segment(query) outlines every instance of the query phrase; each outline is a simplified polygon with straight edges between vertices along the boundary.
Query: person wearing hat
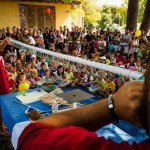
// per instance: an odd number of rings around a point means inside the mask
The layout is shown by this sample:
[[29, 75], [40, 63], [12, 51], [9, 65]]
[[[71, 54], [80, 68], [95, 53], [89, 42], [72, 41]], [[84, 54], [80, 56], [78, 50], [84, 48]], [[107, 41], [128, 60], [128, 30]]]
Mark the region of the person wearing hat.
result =
[[99, 88], [98, 90], [100, 95], [106, 97], [111, 94], [114, 94], [115, 90], [115, 82], [114, 84], [112, 75], [107, 75], [106, 78], [105, 85], [104, 83], [104, 88]]

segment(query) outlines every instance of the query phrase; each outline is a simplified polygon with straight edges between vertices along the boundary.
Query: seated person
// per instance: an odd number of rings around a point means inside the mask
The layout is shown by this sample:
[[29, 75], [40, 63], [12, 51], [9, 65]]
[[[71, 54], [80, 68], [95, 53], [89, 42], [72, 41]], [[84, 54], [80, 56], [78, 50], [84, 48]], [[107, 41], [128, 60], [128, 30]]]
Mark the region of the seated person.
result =
[[[27, 80], [26, 74], [24, 72], [20, 73], [19, 77], [20, 75], [20, 80], [19, 85], [22, 83], [27, 83], [31, 85], [31, 82]], [[19, 86], [18, 87], [18, 91], [20, 91]], [[29, 90], [28, 88], [27, 90]]]
[[106, 78], [105, 85], [104, 83], [104, 88], [99, 88], [98, 90], [100, 95], [103, 96], [107, 97], [108, 95], [113, 94], [114, 94], [115, 90], [115, 83], [113, 81], [113, 77], [111, 75], [107, 75]]
[[115, 91], [116, 93], [119, 89], [120, 88], [124, 85], [125, 82], [124, 79], [120, 78], [118, 78], [116, 82], [116, 87]]
[[61, 65], [59, 65], [57, 69], [57, 72], [54, 73], [54, 79], [59, 80], [61, 82], [60, 87], [60, 88], [68, 86], [70, 83], [70, 82], [67, 77], [67, 76], [64, 71], [64, 67]]
[[[29, 124], [23, 131], [19, 137], [18, 145], [17, 149], [25, 150], [29, 149], [36, 150], [34, 149], [40, 150], [44, 148], [45, 150], [50, 148], [55, 149], [63, 150], [70, 149], [95, 150], [122, 150], [129, 149], [135, 150], [139, 149], [142, 150], [146, 150], [150, 149], [150, 145], [148, 141], [144, 141], [139, 144], [135, 142], [131, 145], [126, 142], [117, 143], [110, 139], [106, 139], [103, 137], [98, 137], [95, 131], [104, 126], [115, 121], [121, 120], [125, 120], [139, 127], [142, 127], [142, 124], [146, 125], [147, 133], [150, 133], [150, 124], [149, 117], [150, 113], [148, 112], [144, 117], [142, 113], [140, 113], [143, 119], [141, 122], [139, 114], [135, 109], [145, 110], [145, 105], [140, 105], [140, 101], [139, 97], [142, 97], [143, 82], [139, 81], [134, 81], [125, 84], [122, 88], [120, 88], [118, 92], [113, 95], [113, 107], [115, 114], [116, 118], [112, 115], [110, 110], [108, 106], [108, 98], [105, 99], [86, 106], [55, 114], [56, 115], [51, 115], [38, 121], [39, 122]], [[146, 103], [150, 102], [149, 96], [145, 94], [146, 98]], [[145, 88], [147, 87], [149, 93], [149, 86], [146, 85]], [[149, 105], [146, 109], [149, 110]], [[63, 140], [59, 140], [63, 138]]]
[[72, 73], [72, 69], [69, 65], [68, 70], [66, 73], [66, 75], [68, 79], [69, 80], [71, 85], [74, 87], [75, 85], [78, 81], [78, 79], [74, 78], [73, 71]]
[[43, 78], [44, 76], [44, 74], [46, 70], [46, 65], [43, 61], [41, 64], [41, 69], [39, 71], [39, 77]]
[[10, 93], [17, 92], [16, 83], [14, 79], [12, 79], [12, 74], [8, 72], [7, 73], [8, 77], [8, 81]]
[[45, 76], [42, 78], [45, 79], [52, 79], [51, 72], [51, 70], [50, 69], [46, 69], [45, 74], [44, 72]]
[[37, 86], [36, 82], [41, 78], [38, 78], [38, 74], [37, 69], [32, 69], [30, 73], [31, 73], [31, 77], [30, 75], [29, 80], [31, 83], [31, 87], [34, 88]]
[[86, 72], [86, 73], [83, 79], [82, 84], [83, 87], [90, 87], [92, 83], [94, 80], [93, 76], [92, 76], [91, 72], [87, 71]]
[[97, 92], [99, 88], [104, 88], [105, 80], [104, 80], [102, 72], [99, 72], [97, 77], [95, 81], [91, 87], [91, 92], [96, 93]]

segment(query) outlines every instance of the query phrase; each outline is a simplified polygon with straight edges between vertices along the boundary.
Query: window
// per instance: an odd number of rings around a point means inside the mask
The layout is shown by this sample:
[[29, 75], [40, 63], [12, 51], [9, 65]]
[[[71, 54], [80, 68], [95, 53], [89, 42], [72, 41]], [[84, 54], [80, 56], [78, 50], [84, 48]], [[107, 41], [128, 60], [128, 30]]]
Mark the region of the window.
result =
[[[23, 4], [19, 5], [20, 17], [20, 21], [22, 29], [23, 28], [34, 28], [32, 27], [36, 26], [40, 29], [44, 30], [46, 26], [47, 27], [55, 27], [56, 25], [56, 19], [55, 10], [55, 6], [49, 6], [33, 5], [21, 5]], [[49, 14], [46, 13], [46, 10], [47, 8], [50, 9], [51, 13]]]

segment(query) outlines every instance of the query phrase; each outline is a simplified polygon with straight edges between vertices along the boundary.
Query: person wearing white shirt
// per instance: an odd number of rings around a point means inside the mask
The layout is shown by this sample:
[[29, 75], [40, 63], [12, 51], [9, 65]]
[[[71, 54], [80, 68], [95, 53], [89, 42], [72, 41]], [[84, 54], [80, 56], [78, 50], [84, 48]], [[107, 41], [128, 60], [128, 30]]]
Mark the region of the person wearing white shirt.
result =
[[84, 77], [82, 84], [83, 87], [90, 87], [92, 83], [94, 80], [93, 76], [92, 76], [91, 72], [88, 72], [88, 70]]

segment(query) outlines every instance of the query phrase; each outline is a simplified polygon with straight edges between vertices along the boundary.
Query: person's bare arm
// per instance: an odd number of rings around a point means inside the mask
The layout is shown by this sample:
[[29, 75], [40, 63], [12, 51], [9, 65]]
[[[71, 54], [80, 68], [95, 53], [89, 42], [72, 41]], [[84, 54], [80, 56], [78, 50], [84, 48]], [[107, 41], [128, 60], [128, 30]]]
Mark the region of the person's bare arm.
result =
[[3, 51], [8, 42], [8, 40], [11, 38], [7, 37], [0, 43], [0, 51]]
[[[71, 125], [83, 127], [91, 131], [95, 131], [103, 126], [113, 122], [113, 119], [111, 115], [110, 111], [108, 107], [108, 101], [109, 100], [106, 99], [99, 101], [89, 105], [79, 108], [52, 115], [43, 119], [39, 120], [38, 123], [48, 125], [54, 127], [71, 126]], [[116, 113], [118, 117], [118, 118], [123, 119], [131, 123], [140, 127], [141, 127], [140, 121], [139, 120], [139, 116], [137, 115], [137, 111], [136, 111], [139, 106], [139, 100], [142, 94], [143, 84], [143, 82], [139, 81], [133, 81], [125, 84], [119, 89], [117, 93], [115, 93], [113, 97], [114, 107]]]

